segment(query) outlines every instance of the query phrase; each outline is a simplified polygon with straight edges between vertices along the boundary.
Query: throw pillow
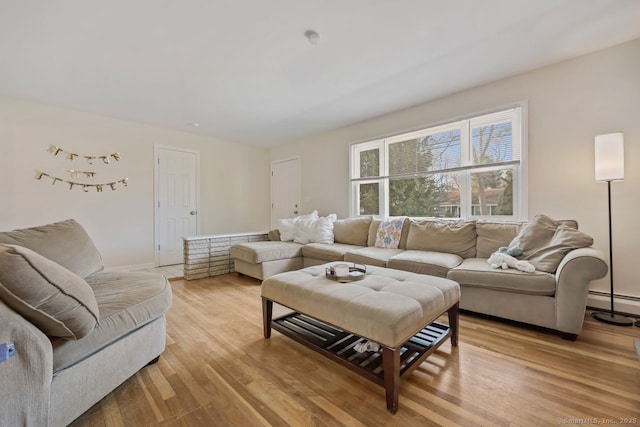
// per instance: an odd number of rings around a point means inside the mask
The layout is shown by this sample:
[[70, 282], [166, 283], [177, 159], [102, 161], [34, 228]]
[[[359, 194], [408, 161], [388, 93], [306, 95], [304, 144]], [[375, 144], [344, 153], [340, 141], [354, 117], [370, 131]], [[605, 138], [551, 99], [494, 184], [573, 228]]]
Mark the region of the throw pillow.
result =
[[79, 223], [72, 219], [41, 226], [5, 232], [0, 232], [0, 244], [16, 245], [28, 248], [35, 252], [60, 265], [81, 277], [85, 278], [94, 273], [103, 270], [101, 255], [85, 230]]
[[270, 230], [268, 233], [268, 237], [269, 241], [281, 241], [280, 234], [280, 233], [278, 229], [273, 229], [275, 230]]
[[588, 235], [576, 229], [562, 221], [556, 221], [545, 215], [535, 215], [532, 220], [522, 228], [518, 236], [513, 239], [509, 246], [519, 244], [523, 251], [521, 259], [527, 260], [535, 266], [537, 270], [554, 274], [563, 257], [572, 250], [593, 245], [593, 239]]
[[566, 254], [575, 249], [592, 246], [593, 242], [592, 237], [580, 231], [566, 225], [561, 224], [556, 231], [549, 244], [530, 254], [528, 260], [539, 270], [554, 273], [562, 260]]
[[520, 230], [517, 236], [513, 238], [511, 242], [507, 246], [511, 247], [517, 244], [523, 249], [523, 255], [519, 258], [527, 259], [531, 252], [543, 247], [551, 240], [559, 224], [558, 222], [545, 215], [540, 214], [535, 216], [532, 220], [524, 225]]
[[321, 217], [314, 219], [299, 220], [294, 222], [293, 236], [294, 234], [293, 242], [304, 244], [311, 243], [315, 243], [334, 244], [334, 221], [337, 219], [336, 214], [331, 214], [326, 217]]
[[280, 234], [280, 241], [294, 241], [293, 230], [294, 226], [297, 221], [302, 221], [314, 219], [318, 219], [318, 213], [316, 209], [312, 213], [298, 216], [293, 218], [286, 219], [282, 219], [278, 220], [278, 230]]
[[0, 245], [0, 297], [5, 303], [32, 323], [48, 336], [74, 339], [78, 339], [92, 332], [98, 322], [99, 316], [98, 305], [93, 291], [84, 279], [54, 262], [27, 248], [14, 245]]
[[397, 249], [399, 246], [404, 222], [404, 218], [397, 218], [393, 219], [385, 219], [380, 222], [376, 235], [375, 247], [384, 248]]

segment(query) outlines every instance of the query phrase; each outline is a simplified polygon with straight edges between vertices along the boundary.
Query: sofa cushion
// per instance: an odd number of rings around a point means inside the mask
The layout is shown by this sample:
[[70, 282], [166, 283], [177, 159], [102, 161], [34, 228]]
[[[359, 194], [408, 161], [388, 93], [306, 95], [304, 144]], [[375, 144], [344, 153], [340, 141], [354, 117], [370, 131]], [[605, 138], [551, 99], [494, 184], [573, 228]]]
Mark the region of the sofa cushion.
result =
[[0, 232], [0, 243], [16, 245], [28, 248], [64, 267], [83, 278], [103, 269], [101, 255], [83, 227], [73, 219], [36, 227], [16, 230], [8, 232]]
[[334, 242], [337, 243], [360, 246], [367, 246], [370, 225], [373, 218], [368, 216], [366, 217], [360, 217], [337, 220], [334, 223]]
[[293, 257], [295, 258], [282, 259], [256, 264], [247, 262], [241, 259], [235, 259], [234, 261], [233, 270], [238, 273], [261, 280], [263, 280], [273, 275], [288, 271], [297, 270], [304, 267], [304, 259], [301, 257]]
[[476, 257], [481, 258], [488, 258], [501, 247], [507, 247], [510, 243], [518, 234], [522, 226], [521, 222], [499, 222], [483, 220], [477, 220], [476, 225], [477, 240], [476, 245]]
[[377, 248], [375, 247], [366, 247], [363, 248], [352, 250], [346, 253], [344, 259], [345, 261], [354, 263], [372, 265], [382, 267], [387, 267], [387, 261], [392, 257], [402, 252], [402, 249]]
[[512, 240], [509, 246], [519, 244], [523, 250], [523, 255], [517, 258], [528, 260], [537, 270], [551, 273], [555, 272], [563, 257], [572, 250], [593, 245], [593, 241], [591, 237], [571, 226], [571, 222], [554, 220], [548, 216], [540, 214], [536, 216], [520, 230], [519, 234]]
[[306, 258], [311, 258], [328, 262], [333, 261], [343, 261], [346, 253], [353, 250], [362, 248], [364, 246], [359, 246], [347, 244], [335, 243], [331, 245], [316, 243], [311, 243], [306, 245], [302, 249], [302, 255]]
[[406, 248], [409, 250], [418, 250], [438, 252], [444, 252], [458, 255], [464, 258], [474, 257], [476, 252], [476, 233], [474, 221], [458, 220], [454, 221], [446, 220], [411, 220], [409, 224], [410, 225]]
[[460, 256], [453, 254], [438, 252], [425, 251], [407, 250], [390, 258], [387, 263], [388, 268], [441, 277], [446, 277], [449, 270], [461, 264], [463, 260]]
[[292, 242], [261, 241], [257, 242], [253, 242], [234, 244], [230, 249], [230, 257], [237, 258], [247, 262], [256, 264], [268, 261], [298, 257], [302, 257], [302, 245], [298, 243]]
[[159, 274], [143, 272], [135, 272], [107, 271], [97, 273], [88, 278], [87, 282], [94, 292], [100, 313], [99, 324], [92, 333], [77, 341], [61, 340], [53, 340], [53, 369], [54, 373], [59, 371], [85, 359], [118, 339], [164, 315], [171, 305], [172, 299], [171, 287], [167, 279]]
[[48, 336], [72, 339], [78, 339], [92, 332], [96, 326], [99, 315], [99, 310], [93, 291], [84, 279], [54, 262], [27, 248], [14, 245], [0, 245], [0, 297], [5, 303], [32, 323]]
[[549, 273], [537, 271], [533, 273], [526, 273], [513, 269], [501, 270], [503, 269], [493, 269], [484, 258], [470, 258], [465, 260], [459, 265], [448, 272], [447, 278], [456, 281], [462, 286], [476, 287], [511, 292], [536, 295], [553, 296], [555, 293], [556, 280], [554, 275]]

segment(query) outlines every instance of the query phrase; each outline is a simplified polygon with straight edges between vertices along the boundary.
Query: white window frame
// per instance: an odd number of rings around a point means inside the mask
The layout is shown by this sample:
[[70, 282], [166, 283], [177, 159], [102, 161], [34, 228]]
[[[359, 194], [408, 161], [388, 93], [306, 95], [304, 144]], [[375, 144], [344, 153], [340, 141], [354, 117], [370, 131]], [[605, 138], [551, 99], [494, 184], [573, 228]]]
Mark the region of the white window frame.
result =
[[[350, 151], [350, 216], [360, 216], [359, 184], [379, 183], [379, 211], [377, 217], [388, 217], [389, 171], [388, 167], [389, 145], [394, 143], [460, 128], [460, 166], [450, 170], [461, 174], [460, 197], [460, 218], [489, 219], [500, 221], [521, 221], [527, 219], [527, 129], [528, 104], [525, 100], [513, 104], [417, 130], [373, 140], [352, 144]], [[513, 169], [513, 215], [472, 215], [471, 173], [485, 171]], [[472, 147], [472, 132], [474, 128], [511, 120], [512, 126], [512, 154], [514, 160], [505, 164], [493, 164], [473, 165], [471, 153]], [[378, 148], [380, 161], [380, 176], [363, 178], [359, 177], [360, 167], [360, 152]]]

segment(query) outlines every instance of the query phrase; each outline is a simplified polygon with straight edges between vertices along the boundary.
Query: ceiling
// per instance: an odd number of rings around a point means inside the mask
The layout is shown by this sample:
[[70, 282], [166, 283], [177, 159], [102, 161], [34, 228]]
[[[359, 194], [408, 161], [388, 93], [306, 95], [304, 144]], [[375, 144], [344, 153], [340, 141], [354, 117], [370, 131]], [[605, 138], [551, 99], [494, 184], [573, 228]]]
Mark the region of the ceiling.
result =
[[[640, 0], [153, 0], [0, 0], [0, 93], [32, 99], [66, 107], [259, 146], [276, 145], [392, 112], [498, 79], [631, 40], [640, 37]], [[320, 34], [319, 42], [313, 46], [303, 34], [311, 28]]]

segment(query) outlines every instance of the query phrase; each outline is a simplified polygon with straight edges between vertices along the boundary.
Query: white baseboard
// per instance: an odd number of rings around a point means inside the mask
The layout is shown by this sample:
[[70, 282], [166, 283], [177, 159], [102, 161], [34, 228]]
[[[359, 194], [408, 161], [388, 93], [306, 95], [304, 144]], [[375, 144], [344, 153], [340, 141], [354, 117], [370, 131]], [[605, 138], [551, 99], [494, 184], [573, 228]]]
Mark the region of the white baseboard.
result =
[[133, 265], [110, 267], [105, 268], [105, 270], [110, 271], [132, 271], [150, 269], [156, 268], [156, 267], [155, 263], [151, 262], [149, 263]]
[[[638, 316], [640, 316], [640, 298], [616, 295], [614, 297], [614, 308], [615, 312], [623, 313]], [[587, 306], [592, 308], [599, 309], [610, 310], [610, 299], [609, 294], [606, 294], [598, 292], [590, 291], [587, 300]]]

